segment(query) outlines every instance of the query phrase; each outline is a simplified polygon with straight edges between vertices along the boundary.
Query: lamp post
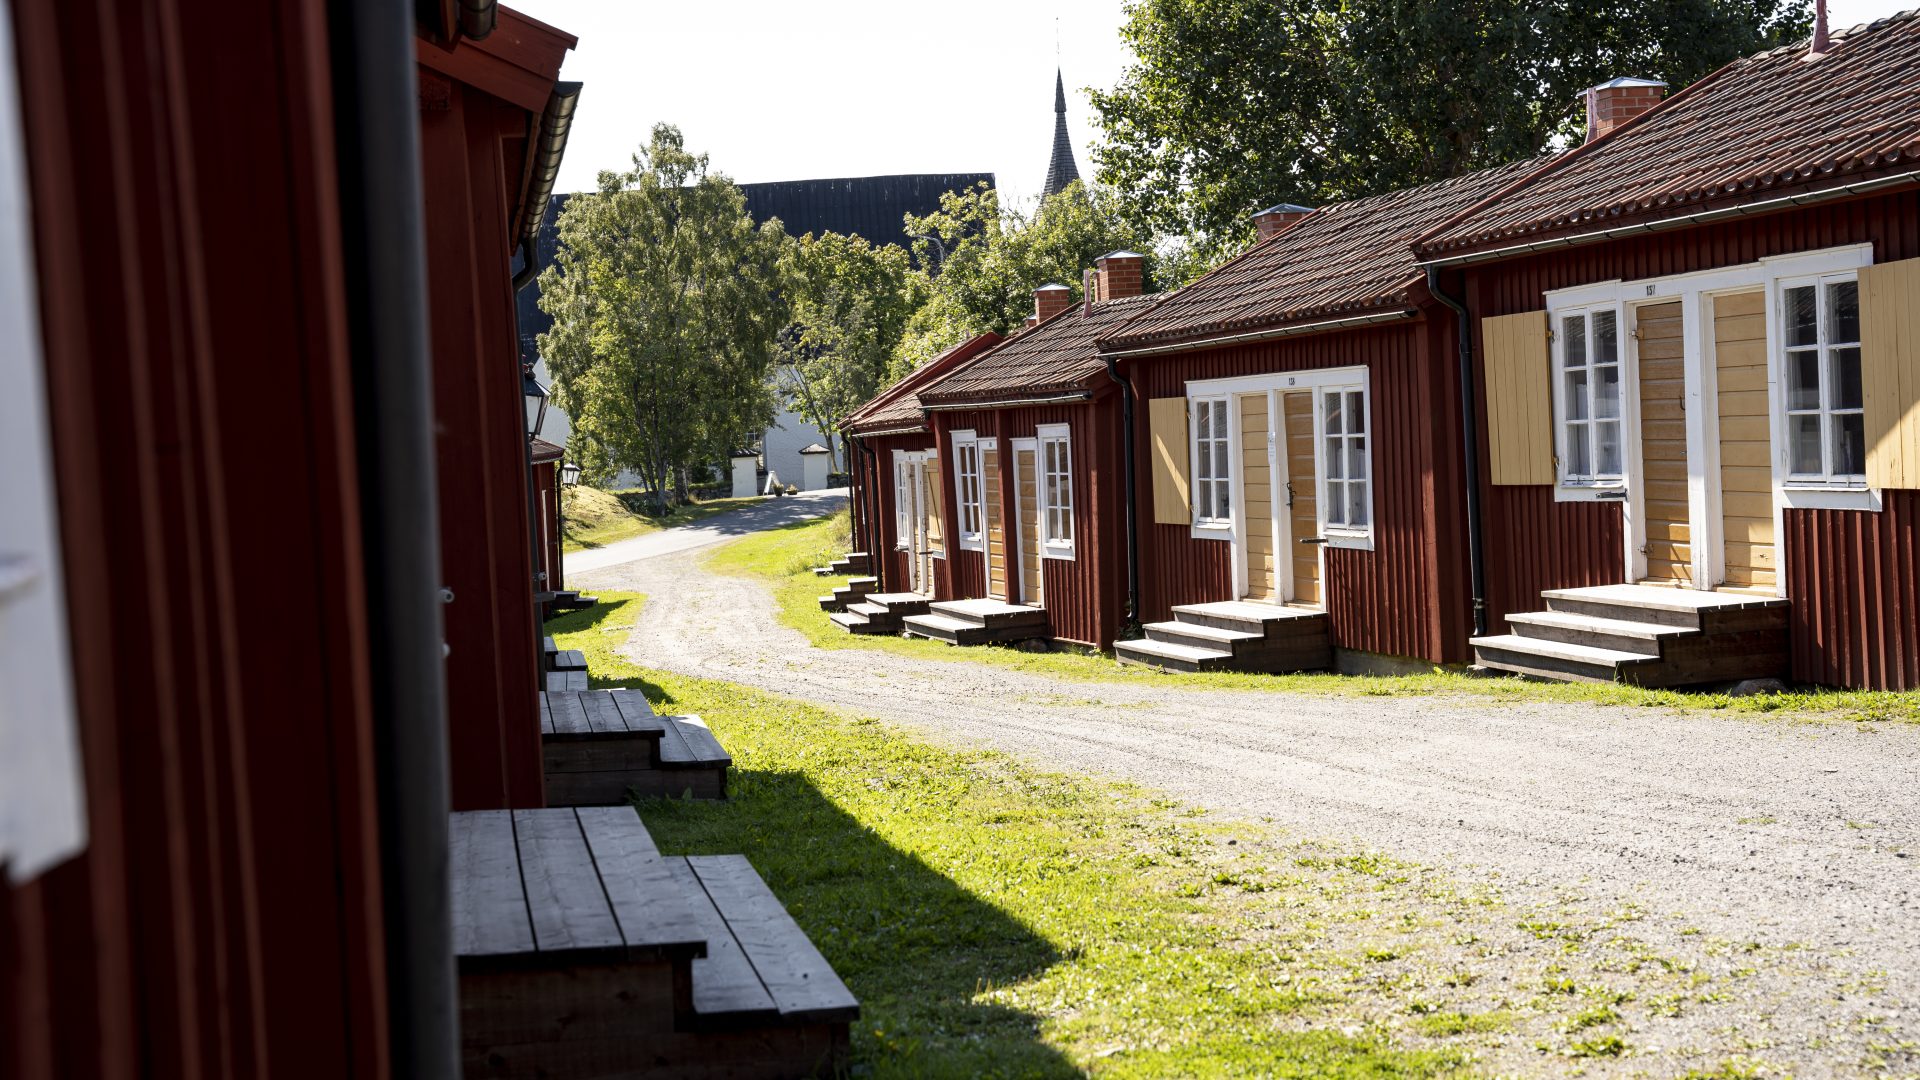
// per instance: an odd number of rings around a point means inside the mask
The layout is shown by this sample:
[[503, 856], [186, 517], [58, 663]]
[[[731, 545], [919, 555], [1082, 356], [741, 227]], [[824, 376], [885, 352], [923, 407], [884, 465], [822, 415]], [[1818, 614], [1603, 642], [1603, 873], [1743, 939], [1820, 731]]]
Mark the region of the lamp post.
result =
[[579, 481], [581, 469], [578, 463], [571, 462], [562, 462], [559, 471], [559, 481], [564, 486], [575, 486]]
[[528, 435], [530, 439], [538, 436], [542, 428], [549, 399], [549, 391], [535, 378], [533, 364], [522, 364], [522, 388], [529, 416], [528, 423]]

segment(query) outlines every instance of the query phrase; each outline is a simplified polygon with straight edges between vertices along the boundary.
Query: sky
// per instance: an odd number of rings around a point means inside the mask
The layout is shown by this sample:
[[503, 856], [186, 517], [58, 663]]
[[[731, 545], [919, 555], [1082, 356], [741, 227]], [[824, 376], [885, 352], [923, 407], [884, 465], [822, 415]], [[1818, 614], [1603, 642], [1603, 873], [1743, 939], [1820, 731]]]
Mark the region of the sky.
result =
[[[679, 124], [692, 151], [710, 153], [713, 168], [743, 182], [927, 172], [993, 171], [1002, 195], [1022, 200], [1038, 195], [1052, 148], [1055, 51], [1068, 88], [1068, 119], [1082, 176], [1093, 175], [1092, 147], [1098, 140], [1084, 88], [1113, 86], [1131, 57], [1118, 32], [1124, 18], [1122, 0], [971, 0], [961, 5], [920, 0], [818, 0], [776, 3], [747, 0], [659, 3], [634, 0], [509, 0], [507, 5], [577, 36], [581, 43], [565, 62], [562, 77], [585, 83], [558, 185], [561, 192], [588, 189], [601, 169], [624, 169], [656, 121]], [[1920, 0], [1831, 0], [1830, 23], [1836, 29], [1883, 17]]]

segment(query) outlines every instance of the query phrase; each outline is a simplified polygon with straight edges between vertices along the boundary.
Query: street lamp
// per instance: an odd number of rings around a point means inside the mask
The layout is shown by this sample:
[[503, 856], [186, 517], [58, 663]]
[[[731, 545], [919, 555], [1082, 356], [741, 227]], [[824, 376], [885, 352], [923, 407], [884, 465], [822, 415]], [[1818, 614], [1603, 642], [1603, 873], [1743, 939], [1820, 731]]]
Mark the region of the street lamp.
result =
[[533, 366], [529, 364], [522, 364], [523, 394], [525, 396], [528, 415], [528, 434], [530, 438], [537, 437], [541, 430], [548, 404], [549, 394], [547, 388], [538, 382], [533, 373]]
[[563, 462], [560, 467], [559, 472], [560, 483], [564, 486], [572, 486], [577, 484], [579, 480], [581, 469], [578, 463], [572, 462]]

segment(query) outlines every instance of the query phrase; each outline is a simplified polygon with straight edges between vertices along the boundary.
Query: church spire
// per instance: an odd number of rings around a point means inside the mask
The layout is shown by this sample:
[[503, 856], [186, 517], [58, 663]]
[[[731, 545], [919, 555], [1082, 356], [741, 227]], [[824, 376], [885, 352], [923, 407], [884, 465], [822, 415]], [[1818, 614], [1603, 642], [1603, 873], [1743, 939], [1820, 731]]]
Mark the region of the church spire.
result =
[[1079, 178], [1066, 118], [1066, 101], [1063, 76], [1057, 67], [1055, 108], [1056, 120], [1051, 159], [1043, 191], [1043, 197], [1055, 195]]

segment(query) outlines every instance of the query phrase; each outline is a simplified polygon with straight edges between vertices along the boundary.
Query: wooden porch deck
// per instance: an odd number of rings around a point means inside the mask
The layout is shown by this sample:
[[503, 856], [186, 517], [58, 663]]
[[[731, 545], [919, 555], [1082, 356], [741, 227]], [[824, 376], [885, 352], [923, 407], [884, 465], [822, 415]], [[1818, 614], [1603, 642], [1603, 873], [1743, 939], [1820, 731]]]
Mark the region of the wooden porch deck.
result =
[[591, 691], [547, 691], [541, 695], [541, 723], [547, 801], [550, 806], [624, 805], [631, 797], [674, 797], [689, 794], [696, 798], [725, 799], [730, 756], [697, 716], [659, 716], [638, 690], [618, 689]]
[[1147, 624], [1145, 639], [1115, 642], [1115, 655], [1121, 661], [1173, 671], [1194, 672], [1218, 670], [1272, 673], [1323, 670], [1333, 665], [1328, 616], [1321, 610], [1244, 601], [1225, 602], [1174, 606], [1172, 620]]
[[1644, 585], [1623, 584], [1543, 592], [1544, 610], [1508, 616], [1510, 633], [1472, 639], [1477, 663], [1484, 667], [1558, 681], [1623, 682], [1650, 687], [1671, 687], [1784, 676], [1789, 669], [1789, 600], [1747, 592], [1717, 592]]
[[902, 632], [909, 636], [938, 640], [961, 646], [991, 643], [1003, 643], [1050, 637], [1050, 623], [1044, 607], [1014, 604], [988, 598], [962, 600], [931, 602], [926, 613], [906, 617], [902, 621]]

